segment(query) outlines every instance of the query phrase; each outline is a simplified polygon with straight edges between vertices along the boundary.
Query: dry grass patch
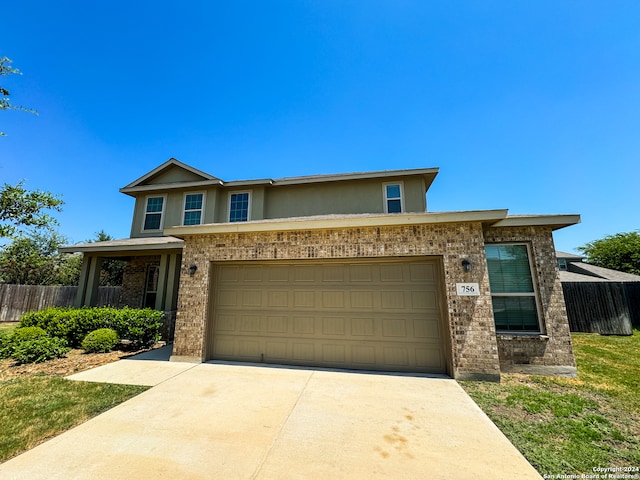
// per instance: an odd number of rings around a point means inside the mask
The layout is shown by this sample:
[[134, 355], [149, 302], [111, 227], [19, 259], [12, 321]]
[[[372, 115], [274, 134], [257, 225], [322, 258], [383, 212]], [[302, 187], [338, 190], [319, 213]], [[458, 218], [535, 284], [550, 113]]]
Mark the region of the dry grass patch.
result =
[[503, 375], [501, 384], [460, 382], [467, 392], [540, 473], [549, 475], [593, 473], [593, 467], [640, 467], [640, 332], [629, 337], [609, 337], [592, 334], [576, 334], [572, 335], [579, 375], [577, 379], [518, 375]]

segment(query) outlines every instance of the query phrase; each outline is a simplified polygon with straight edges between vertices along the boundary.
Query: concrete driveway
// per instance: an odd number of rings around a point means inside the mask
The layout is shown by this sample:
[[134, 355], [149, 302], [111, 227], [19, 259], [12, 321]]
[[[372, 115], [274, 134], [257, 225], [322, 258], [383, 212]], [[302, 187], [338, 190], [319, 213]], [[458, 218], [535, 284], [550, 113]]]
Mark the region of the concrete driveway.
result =
[[147, 359], [124, 360], [73, 376], [81, 380], [150, 384], [157, 385], [146, 392], [65, 433], [1, 465], [0, 478], [7, 479], [356, 479], [362, 478], [425, 479], [539, 479], [539, 475], [453, 380], [444, 377], [393, 375], [223, 363], [188, 364], [165, 362], [147, 355]]

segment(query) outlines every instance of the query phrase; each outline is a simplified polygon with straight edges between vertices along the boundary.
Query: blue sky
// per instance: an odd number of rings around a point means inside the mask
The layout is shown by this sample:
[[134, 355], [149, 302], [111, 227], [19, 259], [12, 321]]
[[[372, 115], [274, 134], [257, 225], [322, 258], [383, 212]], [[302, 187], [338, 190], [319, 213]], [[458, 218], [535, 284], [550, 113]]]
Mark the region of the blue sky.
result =
[[578, 1], [501, 2], [401, 0], [377, 1], [119, 1], [102, 2], [9, 0], [3, 3], [0, 55], [10, 57], [24, 75], [1, 78], [1, 85], [11, 89], [13, 103], [38, 109], [39, 115], [11, 111], [0, 112], [0, 129], [9, 135], [0, 139], [0, 182], [27, 181], [27, 187], [59, 193], [66, 203], [58, 217], [59, 231], [73, 243], [92, 238], [101, 228], [118, 239], [129, 236], [133, 200], [117, 190], [172, 157], [226, 180], [438, 166], [441, 170], [428, 195], [429, 211], [447, 211], [506, 208], [513, 214], [580, 213], [583, 223], [555, 232], [556, 248], [567, 251], [604, 235], [638, 230], [640, 125], [640, 3], [633, 1], [600, 2]]

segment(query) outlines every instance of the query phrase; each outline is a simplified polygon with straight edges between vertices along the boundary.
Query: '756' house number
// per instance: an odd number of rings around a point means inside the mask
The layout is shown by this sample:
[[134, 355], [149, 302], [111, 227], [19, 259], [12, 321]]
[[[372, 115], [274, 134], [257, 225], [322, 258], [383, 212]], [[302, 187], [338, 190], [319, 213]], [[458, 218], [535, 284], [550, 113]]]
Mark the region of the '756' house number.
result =
[[456, 283], [457, 296], [479, 296], [480, 294], [479, 283]]

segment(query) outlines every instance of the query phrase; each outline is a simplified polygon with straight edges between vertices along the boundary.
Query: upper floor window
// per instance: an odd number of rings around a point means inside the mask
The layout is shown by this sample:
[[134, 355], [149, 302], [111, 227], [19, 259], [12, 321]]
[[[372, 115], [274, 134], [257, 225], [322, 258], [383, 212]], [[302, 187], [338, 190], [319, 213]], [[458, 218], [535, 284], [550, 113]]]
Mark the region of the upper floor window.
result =
[[160, 230], [162, 226], [162, 221], [163, 217], [165, 200], [164, 196], [151, 197], [151, 196], [146, 198], [145, 214], [144, 219], [143, 230]]
[[402, 183], [388, 183], [383, 185], [385, 213], [401, 213], [403, 210], [403, 192]]
[[540, 332], [536, 294], [530, 264], [528, 248], [526, 244], [495, 244], [485, 246], [490, 286], [496, 330], [503, 331]]
[[250, 192], [240, 192], [236, 193], [231, 193], [229, 200], [229, 222], [240, 222], [249, 220], [250, 202]]
[[559, 269], [563, 271], [567, 271], [568, 269], [568, 267], [566, 259], [560, 258], [562, 259], [558, 259], [558, 263]]
[[202, 223], [202, 217], [204, 202], [204, 193], [193, 193], [191, 194], [185, 194], [184, 199], [184, 204], [183, 225], [198, 225]]

